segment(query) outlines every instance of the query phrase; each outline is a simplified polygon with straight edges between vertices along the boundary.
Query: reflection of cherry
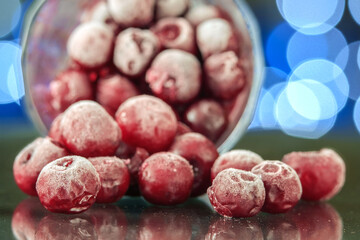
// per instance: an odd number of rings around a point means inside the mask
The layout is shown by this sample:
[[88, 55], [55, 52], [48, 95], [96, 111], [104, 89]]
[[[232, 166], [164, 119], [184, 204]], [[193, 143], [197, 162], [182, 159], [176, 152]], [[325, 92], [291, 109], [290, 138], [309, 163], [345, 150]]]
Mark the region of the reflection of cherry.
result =
[[263, 240], [263, 235], [260, 227], [256, 219], [254, 218], [241, 219], [225, 218], [218, 215], [218, 219], [210, 226], [207, 234], [205, 238], [207, 240], [235, 240], [239, 239], [258, 240]]
[[300, 231], [292, 220], [288, 218], [288, 214], [282, 215], [267, 215], [265, 218], [263, 232], [264, 230], [264, 238], [268, 240], [290, 240], [288, 239], [295, 240], [300, 240]]
[[13, 214], [12, 219], [12, 230], [14, 235], [16, 239], [35, 239], [35, 235], [37, 227], [41, 219], [47, 212], [45, 208], [41, 204], [38, 198], [31, 197], [24, 200], [17, 206]]
[[286, 215], [293, 220], [300, 231], [301, 239], [312, 240], [337, 240], [342, 239], [343, 225], [341, 218], [337, 212], [331, 205], [324, 203], [313, 203], [303, 202], [299, 204]]
[[192, 231], [190, 222], [184, 213], [183, 209], [151, 207], [143, 212], [140, 217], [140, 228], [138, 234], [138, 240], [190, 240], [192, 235]]

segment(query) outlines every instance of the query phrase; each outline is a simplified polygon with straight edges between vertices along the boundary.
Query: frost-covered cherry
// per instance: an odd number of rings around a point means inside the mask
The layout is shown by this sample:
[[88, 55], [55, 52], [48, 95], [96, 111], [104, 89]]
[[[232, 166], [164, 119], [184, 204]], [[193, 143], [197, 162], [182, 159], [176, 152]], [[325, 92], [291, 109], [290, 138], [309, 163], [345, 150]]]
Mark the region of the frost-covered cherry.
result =
[[161, 152], [152, 155], [143, 163], [139, 171], [139, 187], [143, 197], [150, 203], [164, 205], [173, 205], [182, 203], [186, 201], [190, 195], [194, 177], [193, 169], [187, 160], [180, 156], [169, 152]]
[[214, 180], [211, 187], [208, 188], [207, 193], [210, 201], [215, 210], [220, 214], [227, 217], [250, 217], [255, 215], [260, 212], [265, 200], [265, 190], [264, 185], [260, 177], [250, 172], [231, 168], [229, 168], [219, 173]]
[[139, 96], [133, 97], [124, 102], [119, 108], [116, 114], [116, 120], [122, 132], [122, 140], [126, 143], [130, 145], [144, 148], [151, 153], [152, 153], [164, 150], [171, 144], [175, 136], [177, 129], [177, 119], [171, 107], [158, 98], [146, 95], [141, 95]]
[[263, 158], [259, 155], [251, 151], [247, 150], [232, 150], [232, 151], [222, 154], [217, 158], [211, 170], [211, 176], [212, 180], [215, 178], [217, 174], [224, 170], [229, 168], [233, 168], [246, 171], [251, 171], [252, 168], [263, 161]]
[[84, 22], [95, 21], [103, 23], [109, 26], [114, 32], [118, 29], [118, 25], [115, 22], [110, 13], [106, 0], [102, 0], [97, 3], [89, 8], [85, 10], [81, 17], [81, 22]]
[[294, 168], [297, 173], [298, 174], [303, 188], [302, 199], [314, 201], [328, 200], [338, 193], [344, 185], [346, 168], [343, 159], [334, 151], [330, 149], [321, 149], [323, 150], [308, 152], [295, 152], [285, 155], [282, 160], [287, 164]]
[[35, 187], [37, 179], [40, 173], [44, 166], [53, 161], [57, 159], [69, 155], [68, 151], [61, 146], [56, 142], [49, 138], [38, 138], [28, 145], [17, 155], [13, 165], [13, 172], [16, 183], [21, 190], [25, 193], [29, 195], [35, 196], [37, 195]]
[[87, 210], [95, 201], [100, 188], [100, 177], [93, 165], [85, 158], [78, 156], [66, 156], [50, 163], [45, 166], [40, 173], [36, 185], [36, 189], [40, 200], [43, 206], [50, 211], [64, 213], [78, 213]]
[[61, 137], [61, 143], [63, 143], [68, 150], [75, 154], [86, 157], [107, 156], [113, 155], [120, 143], [121, 131], [114, 120], [106, 111], [106, 110], [97, 103], [92, 101], [81, 101], [72, 105], [65, 111], [60, 125]]
[[239, 44], [234, 30], [231, 24], [227, 21], [223, 19], [218, 18], [214, 19], [206, 20], [197, 27], [196, 36], [198, 46], [202, 55], [203, 59], [205, 59], [214, 54], [221, 53], [227, 51], [233, 51], [237, 53], [239, 48]]
[[49, 137], [57, 142], [61, 143], [61, 129], [60, 131], [61, 122], [63, 115], [63, 113], [61, 113], [55, 118], [51, 124], [48, 134]]
[[233, 51], [228, 51], [223, 53], [215, 54], [206, 59], [204, 66], [205, 77], [207, 86], [209, 88], [213, 95], [222, 99], [230, 99], [235, 97], [243, 88], [246, 82], [246, 77], [244, 69], [242, 63], [237, 56]]
[[61, 113], [67, 109], [70, 105], [78, 101], [83, 100], [92, 100], [94, 97], [92, 85], [88, 78], [87, 74], [85, 72], [74, 70], [66, 70], [59, 75], [50, 83], [50, 87], [51, 103], [52, 107], [56, 112]]
[[177, 17], [181, 15], [186, 11], [189, 6], [189, 4], [190, 0], [156, 0], [155, 10], [156, 14], [156, 18], [173, 17]]
[[197, 196], [202, 194], [206, 192], [207, 188], [211, 185], [211, 168], [219, 155], [217, 151], [216, 147], [212, 142], [202, 135], [197, 133], [187, 133], [177, 137], [171, 146], [169, 151], [179, 155], [185, 158], [193, 166], [194, 176], [194, 181], [192, 189], [192, 196]]
[[221, 12], [219, 8], [213, 5], [207, 5], [203, 4], [205, 5], [199, 5], [195, 7], [190, 8], [185, 17], [194, 27], [196, 27], [203, 22], [207, 20], [217, 18], [221, 18], [222, 16]]
[[96, 157], [87, 159], [92, 163], [100, 177], [101, 184], [99, 192], [96, 198], [96, 202], [101, 203], [110, 203], [115, 202], [121, 198], [125, 194], [128, 189], [130, 181], [130, 176], [127, 168], [124, 162], [120, 159], [116, 157]]
[[301, 198], [302, 190], [301, 183], [297, 174], [293, 168], [286, 164], [282, 162], [278, 161], [264, 161], [256, 166], [250, 171], [258, 176], [263, 180], [266, 191], [266, 196], [264, 205], [261, 210], [265, 212], [274, 213], [281, 213], [285, 212], [294, 207]]
[[138, 95], [139, 93], [137, 89], [133, 83], [127, 78], [119, 74], [114, 74], [114, 75], [99, 79], [97, 83], [96, 94], [96, 101], [102, 105], [109, 113], [110, 115], [114, 116], [117, 110], [121, 104], [129, 98]]
[[156, 35], [149, 30], [145, 30], [134, 28], [128, 28], [119, 34], [116, 39], [114, 53], [114, 58], [113, 60], [116, 67], [124, 74], [130, 76], [137, 76], [143, 73], [156, 55], [160, 49], [160, 42]]
[[178, 122], [177, 131], [176, 136], [180, 136], [181, 135], [192, 132], [192, 130], [185, 124], [179, 121]]
[[166, 48], [183, 50], [192, 53], [196, 53], [195, 33], [193, 28], [191, 24], [184, 18], [166, 18], [159, 20], [156, 24], [151, 30], [156, 34], [160, 41], [162, 45]]
[[202, 71], [200, 63], [195, 56], [185, 51], [173, 49], [169, 49], [162, 52], [155, 58], [150, 69], [146, 72], [146, 82], [148, 82], [153, 93], [158, 97], [169, 103], [186, 103], [195, 98], [199, 93], [201, 86]]
[[184, 115], [184, 121], [193, 131], [198, 132], [204, 135], [212, 141], [216, 141], [221, 135], [226, 128], [228, 123], [227, 118], [223, 109], [221, 105], [217, 101], [207, 99], [203, 99], [191, 105], [187, 110]]
[[79, 64], [85, 68], [92, 69], [97, 68], [102, 66], [110, 60], [112, 53], [113, 48], [114, 34], [112, 30], [106, 25], [102, 23], [93, 21], [80, 24], [71, 34], [68, 40], [67, 47], [68, 53], [72, 60]]

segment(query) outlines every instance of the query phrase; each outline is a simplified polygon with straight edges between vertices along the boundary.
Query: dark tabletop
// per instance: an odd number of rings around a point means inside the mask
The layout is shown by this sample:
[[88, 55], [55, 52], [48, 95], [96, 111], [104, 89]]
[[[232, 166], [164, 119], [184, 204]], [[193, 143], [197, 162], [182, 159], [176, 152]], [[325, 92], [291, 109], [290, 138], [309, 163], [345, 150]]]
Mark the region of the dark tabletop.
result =
[[277, 132], [248, 133], [238, 144], [237, 148], [253, 150], [269, 160], [281, 159], [284, 154], [293, 151], [302, 151], [317, 150], [323, 147], [329, 147], [334, 149], [344, 158], [347, 168], [346, 182], [342, 191], [330, 201], [317, 203], [301, 202], [288, 213], [275, 215], [261, 213], [255, 217], [244, 219], [232, 219], [224, 218], [215, 213], [211, 207], [206, 196], [199, 198], [191, 199], [182, 205], [174, 207], [161, 207], [148, 204], [141, 198], [126, 197], [115, 204], [105, 205], [95, 205], [85, 213], [72, 215], [54, 214], [43, 209], [37, 198], [28, 197], [17, 188], [12, 175], [12, 163], [18, 151], [37, 136], [35, 132], [13, 136], [0, 136], [0, 239], [111, 239], [127, 239], [131, 240], [140, 239], [168, 240], [207, 239], [312, 239], [320, 240], [343, 239], [360, 239], [360, 161], [358, 157], [360, 153], [360, 137], [354, 137], [334, 135], [317, 140], [306, 140], [289, 137]]

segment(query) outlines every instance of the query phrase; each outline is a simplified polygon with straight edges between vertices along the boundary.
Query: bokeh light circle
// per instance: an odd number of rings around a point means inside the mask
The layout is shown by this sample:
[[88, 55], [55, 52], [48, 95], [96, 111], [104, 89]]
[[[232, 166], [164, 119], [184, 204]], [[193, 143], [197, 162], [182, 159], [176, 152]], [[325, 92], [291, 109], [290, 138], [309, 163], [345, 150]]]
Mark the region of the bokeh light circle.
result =
[[21, 3], [17, 0], [7, 0], [1, 2], [0, 13], [0, 37], [2, 37], [8, 34], [16, 27], [19, 22], [21, 14]]
[[277, 68], [271, 67], [265, 67], [264, 73], [265, 71], [264, 79], [264, 83], [263, 85], [265, 89], [269, 89], [270, 88], [276, 84], [287, 81], [287, 74], [283, 71]]
[[358, 131], [360, 134], [360, 98], [358, 98], [355, 104], [353, 112], [353, 120]]
[[349, 0], [348, 2], [348, 6], [350, 13], [355, 21], [360, 25], [360, 4], [359, 0]]

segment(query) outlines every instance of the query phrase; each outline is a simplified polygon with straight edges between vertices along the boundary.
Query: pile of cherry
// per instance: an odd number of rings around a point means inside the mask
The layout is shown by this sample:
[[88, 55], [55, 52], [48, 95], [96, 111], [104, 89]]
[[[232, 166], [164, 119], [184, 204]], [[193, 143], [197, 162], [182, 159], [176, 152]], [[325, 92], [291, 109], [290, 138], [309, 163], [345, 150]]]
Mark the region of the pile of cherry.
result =
[[[109, 0], [101, 1], [87, 12], [84, 22], [73, 31], [68, 40], [68, 54], [75, 65], [61, 73], [50, 85], [51, 106], [58, 115], [52, 124], [48, 137], [36, 139], [18, 154], [13, 169], [15, 180], [20, 189], [30, 195], [38, 196], [44, 207], [52, 212], [77, 213], [87, 210], [93, 203], [109, 203], [118, 201], [124, 195], [141, 195], [152, 204], [171, 205], [183, 203], [191, 196], [195, 197], [207, 193], [216, 211], [225, 216], [240, 217], [251, 217], [261, 211], [279, 213], [289, 210], [302, 198], [309, 200], [327, 200], [339, 192], [345, 181], [345, 166], [341, 157], [331, 150], [325, 149], [318, 152], [294, 153], [285, 156], [283, 161], [265, 161], [257, 154], [243, 150], [235, 150], [220, 156], [214, 143], [223, 132], [228, 121], [222, 103], [237, 96], [248, 82], [243, 60], [238, 56], [240, 39], [233, 25], [220, 8], [204, 5], [188, 9], [189, 1], [119, 0]], [[95, 98], [92, 89], [96, 85]], [[89, 77], [95, 72], [96, 79]], [[120, 31], [116, 38], [114, 33]]]

